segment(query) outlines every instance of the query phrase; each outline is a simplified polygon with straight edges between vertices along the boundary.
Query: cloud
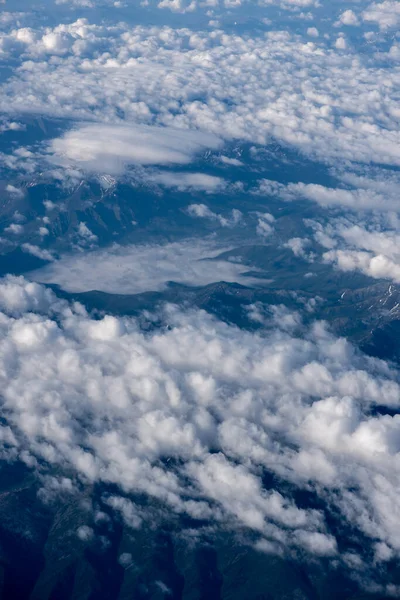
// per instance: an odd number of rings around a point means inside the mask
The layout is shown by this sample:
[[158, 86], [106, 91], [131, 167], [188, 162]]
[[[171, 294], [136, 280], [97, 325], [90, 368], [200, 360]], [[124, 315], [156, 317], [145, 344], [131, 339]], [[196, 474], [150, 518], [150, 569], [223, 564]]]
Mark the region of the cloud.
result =
[[319, 4], [318, 0], [260, 0], [260, 5], [271, 5], [275, 4], [283, 8], [289, 9], [293, 9], [294, 7], [303, 8], [314, 6], [318, 6]]
[[341, 24], [349, 26], [355, 26], [359, 25], [359, 20], [357, 16], [352, 9], [348, 9], [344, 11], [343, 12], [339, 17], [338, 22], [338, 24]]
[[[219, 8], [238, 11], [242, 8], [246, 10], [250, 0], [208, 0], [204, 1], [192, 0], [156, 0], [156, 6], [160, 9], [168, 9], [175, 13], [182, 14], [191, 13], [197, 10], [202, 9]], [[318, 0], [258, 0], [258, 2], [252, 4], [252, 8], [271, 6], [276, 6], [284, 10], [295, 10], [315, 6], [319, 6]]]
[[20, 224], [16, 223], [12, 223], [4, 229], [4, 232], [13, 234], [14, 235], [21, 235], [24, 231], [24, 226]]
[[398, 2], [390, 0], [386, 0], [381, 3], [372, 3], [362, 14], [363, 21], [377, 23], [380, 29], [384, 30], [395, 27], [400, 23], [400, 8]]
[[350, 172], [342, 175], [343, 181], [357, 187], [328, 187], [320, 184], [310, 183], [306, 184], [302, 182], [284, 184], [276, 181], [263, 179], [255, 191], [263, 195], [277, 196], [287, 201], [306, 198], [326, 208], [338, 206], [357, 211], [368, 211], [372, 210], [387, 211], [399, 211], [398, 192], [398, 182], [395, 177], [388, 176], [384, 179], [375, 179], [355, 175]]
[[307, 238], [302, 238], [297, 237], [291, 238], [284, 244], [284, 247], [290, 248], [295, 256], [304, 258], [311, 261], [313, 257], [306, 253], [306, 249], [310, 244], [310, 240]]
[[23, 198], [24, 196], [24, 192], [20, 189], [10, 184], [9, 184], [7, 185], [6, 186], [5, 191], [15, 198]]
[[95, 8], [96, 4], [96, 3], [91, 0], [55, 0], [55, 4], [57, 5], [70, 4], [74, 7]]
[[319, 32], [318, 32], [317, 28], [313, 27], [309, 27], [307, 30], [307, 35], [311, 37], [317, 37], [319, 36]]
[[0, 118], [0, 133], [3, 133], [7, 131], [20, 131], [25, 129], [25, 127], [20, 123], [6, 119], [3, 117], [4, 118]]
[[196, 189], [211, 192], [220, 189], [224, 185], [224, 181], [222, 178], [201, 173], [190, 173], [168, 172], [160, 172], [153, 175], [151, 179], [167, 187], [175, 187], [181, 191], [189, 189]]
[[82, 239], [82, 241], [88, 242], [90, 244], [95, 243], [98, 241], [98, 237], [94, 234], [93, 233], [84, 222], [80, 222], [78, 226], [78, 230], [77, 232], [78, 236]]
[[283, 331], [288, 331], [293, 332], [302, 330], [302, 320], [300, 315], [298, 312], [289, 310], [283, 305], [265, 306], [261, 303], [257, 302], [257, 303], [249, 305], [246, 309], [249, 319], [266, 327], [273, 328], [277, 327]]
[[259, 284], [263, 281], [244, 275], [252, 267], [239, 263], [233, 262], [225, 258], [217, 257], [229, 248], [219, 247], [209, 240], [192, 240], [168, 243], [161, 245], [148, 244], [140, 245], [118, 246], [95, 251], [68, 255], [37, 271], [30, 273], [30, 277], [42, 283], [56, 283], [66, 290], [78, 292], [93, 290], [122, 294], [134, 294], [150, 291], [160, 291], [166, 288], [169, 281], [191, 286], [200, 286], [219, 281], [237, 282], [246, 285]]
[[47, 313], [51, 312], [51, 308], [53, 305], [55, 310], [59, 310], [59, 305], [55, 302], [56, 298], [52, 292], [44, 287], [33, 282], [29, 282], [21, 278], [17, 279], [10, 277], [2, 280], [0, 291], [0, 303], [3, 310], [17, 316], [25, 312], [35, 311], [36, 312]]
[[190, 216], [197, 218], [201, 218], [208, 219], [212, 221], [218, 221], [222, 227], [232, 227], [238, 224], [242, 219], [242, 213], [237, 209], [232, 209], [230, 217], [225, 217], [220, 214], [214, 212], [208, 207], [204, 204], [192, 204], [188, 206], [187, 211]]
[[[35, 27], [29, 35], [17, 31], [4, 34], [4, 49], [20, 64], [13, 77], [1, 83], [0, 109], [5, 113], [30, 113], [99, 123], [88, 130], [84, 125], [55, 143], [55, 150], [91, 168], [120, 169], [121, 163], [160, 164], [171, 162], [178, 164], [188, 162], [187, 154], [215, 147], [216, 139], [196, 138], [195, 131], [207, 132], [220, 139], [265, 144], [273, 140], [331, 164], [349, 161], [400, 165], [400, 148], [396, 102], [391, 92], [396, 86], [396, 72], [374, 60], [362, 61], [353, 50], [344, 47], [345, 38], [339, 36], [338, 49], [321, 34], [314, 42], [288, 31], [269, 31], [254, 36], [217, 30], [192, 31], [188, 28], [118, 24], [101, 25], [80, 20], [50, 28]], [[155, 147], [152, 132], [145, 133], [141, 126], [158, 126], [187, 131], [181, 152], [176, 137], [172, 136], [172, 148], [165, 135]], [[111, 123], [125, 122], [126, 129], [108, 134]], [[136, 136], [145, 141], [143, 149], [132, 141]], [[51, 62], [44, 58], [53, 52], [58, 59]]]
[[371, 253], [359, 251], [338, 249], [329, 251], [323, 254], [323, 258], [328, 262], [332, 262], [341, 270], [346, 272], [353, 271], [359, 271], [367, 275], [376, 279], [388, 279], [400, 284], [400, 264], [381, 254], [375, 255]]
[[274, 229], [273, 224], [275, 220], [272, 214], [268, 213], [256, 213], [258, 217], [258, 223], [256, 229], [256, 233], [261, 237], [269, 237], [273, 233]]
[[190, 1], [182, 0], [161, 0], [158, 4], [159, 9], [168, 9], [174, 12], [184, 13], [188, 12], [192, 12], [196, 8], [196, 4], [197, 4], [195, 0]]
[[240, 166], [244, 166], [243, 162], [236, 158], [229, 157], [222, 155], [220, 157], [221, 162], [226, 165], [240, 167]]
[[82, 526], [78, 528], [77, 532], [76, 532], [78, 537], [81, 541], [85, 541], [85, 542], [90, 540], [94, 538], [94, 533], [93, 529], [87, 526]]
[[[314, 229], [314, 239], [328, 250], [321, 256], [325, 262], [333, 263], [338, 269], [347, 272], [358, 271], [376, 279], [387, 279], [400, 283], [400, 237], [397, 217], [389, 215], [385, 225], [385, 221], [365, 223], [356, 220], [355, 224], [351, 219], [342, 218], [330, 221], [326, 226], [312, 220], [306, 223]], [[396, 228], [388, 228], [387, 221], [391, 222]]]
[[347, 42], [343, 34], [342, 34], [340, 35], [339, 35], [335, 42], [335, 48], [337, 48], [339, 50], [346, 50], [348, 46], [347, 47]]
[[[169, 305], [158, 315], [164, 325], [149, 331], [141, 331], [140, 322], [130, 318], [105, 317], [93, 320], [80, 305], [57, 299], [53, 292], [22, 278], [8, 277], [0, 282], [0, 359], [3, 410], [6, 420], [0, 428], [0, 434], [9, 446], [5, 456], [15, 459], [18, 457], [45, 473], [52, 472], [49, 488], [54, 493], [60, 478], [60, 488], [76, 493], [76, 481], [114, 483], [119, 491], [108, 497], [107, 503], [121, 514], [130, 527], [138, 528], [146, 517], [145, 507], [134, 503], [134, 493], [145, 493], [181, 515], [182, 513], [243, 531], [250, 530], [260, 546], [282, 553], [300, 551], [339, 560], [337, 542], [327, 519], [330, 505], [345, 524], [347, 523], [353, 542], [342, 536], [341, 543], [353, 547], [354, 536], [362, 535], [372, 540], [367, 577], [380, 577], [371, 571], [374, 544], [380, 544], [375, 560], [383, 561], [400, 553], [400, 529], [396, 516], [400, 508], [397, 490], [400, 482], [399, 416], [372, 410], [376, 407], [399, 409], [400, 391], [396, 372], [384, 362], [361, 355], [345, 339], [335, 337], [319, 321], [306, 328], [295, 318], [296, 328], [303, 328], [301, 338], [294, 335], [287, 310], [284, 319], [278, 307], [273, 325], [261, 333], [251, 333], [219, 321], [202, 311], [185, 311]], [[307, 490], [319, 495], [319, 509], [296, 506], [293, 489]], [[274, 474], [276, 485], [263, 485], [264, 470]], [[77, 534], [84, 541], [91, 532], [84, 525]], [[363, 557], [357, 557], [363, 569]]]
[[43, 260], [50, 261], [54, 260], [54, 258], [53, 254], [49, 251], [45, 249], [43, 249], [35, 245], [29, 243], [25, 243], [20, 247], [23, 251], [33, 255]]
[[[64, 136], [53, 140], [50, 145], [50, 159], [58, 164], [67, 165], [72, 165], [88, 171], [113, 174], [121, 173], [128, 165], [188, 164], [195, 154], [210, 149], [215, 149], [219, 147], [221, 142], [216, 136], [204, 133], [167, 128], [131, 125], [110, 125], [88, 124], [67, 132]], [[158, 174], [158, 180], [167, 185], [179, 185], [179, 181], [185, 186], [215, 187], [219, 182], [217, 178], [200, 174], [169, 174]]]

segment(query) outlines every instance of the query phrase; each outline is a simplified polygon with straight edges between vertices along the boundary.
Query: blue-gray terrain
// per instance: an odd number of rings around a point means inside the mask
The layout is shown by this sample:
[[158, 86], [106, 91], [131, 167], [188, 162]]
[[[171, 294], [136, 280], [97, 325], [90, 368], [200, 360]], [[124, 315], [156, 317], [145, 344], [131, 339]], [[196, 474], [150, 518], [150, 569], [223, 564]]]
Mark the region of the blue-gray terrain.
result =
[[143, 0], [0, 0], [0, 599], [8, 600], [379, 600], [400, 597], [400, 40], [400, 4], [394, 0]]

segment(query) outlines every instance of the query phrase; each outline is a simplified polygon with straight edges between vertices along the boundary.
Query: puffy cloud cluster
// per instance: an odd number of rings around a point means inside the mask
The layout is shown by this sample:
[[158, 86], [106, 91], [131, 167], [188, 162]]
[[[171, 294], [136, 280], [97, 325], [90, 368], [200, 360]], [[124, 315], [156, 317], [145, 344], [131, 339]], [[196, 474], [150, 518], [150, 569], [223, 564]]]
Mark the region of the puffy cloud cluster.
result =
[[272, 214], [268, 213], [261, 213], [257, 212], [258, 222], [256, 229], [257, 234], [262, 237], [266, 237], [270, 236], [274, 229], [273, 226], [275, 219]]
[[305, 238], [294, 237], [296, 238], [291, 238], [283, 245], [288, 248], [292, 251], [295, 256], [305, 258], [311, 261], [313, 260], [313, 256], [308, 253], [307, 251], [310, 244], [310, 239]]
[[[382, 215], [376, 213], [368, 220], [352, 216], [330, 219], [325, 224], [314, 220], [307, 220], [306, 225], [312, 228], [315, 241], [324, 249], [322, 256], [323, 261], [334, 264], [336, 268], [345, 272], [358, 271], [375, 279], [387, 279], [397, 283], [400, 283], [400, 225], [398, 216], [394, 213], [387, 213]], [[296, 253], [300, 247], [299, 254], [311, 261], [315, 258], [315, 254], [304, 255], [304, 247], [309, 244], [311, 240], [299, 239], [299, 244], [292, 250]]]
[[[182, 15], [196, 11], [205, 11], [212, 16], [214, 15], [223, 16], [224, 11], [235, 11], [235, 14], [241, 14], [241, 9], [248, 10], [250, 4], [251, 10], [256, 10], [260, 8], [275, 6], [281, 9], [291, 11], [298, 11], [305, 8], [316, 7], [320, 5], [318, 0], [222, 0], [147, 0], [143, 5], [154, 7], [160, 9], [167, 9], [174, 13], [182, 14]], [[73, 0], [78, 3], [81, 0]], [[69, 0], [62, 0], [66, 2]]]
[[[165, 26], [94, 25], [83, 19], [48, 29], [19, 28], [2, 35], [4, 53], [19, 53], [19, 68], [1, 87], [0, 111], [30, 113], [112, 123], [119, 122], [206, 131], [224, 139], [265, 143], [273, 138], [323, 160], [377, 161], [381, 163], [398, 165], [400, 160], [400, 142], [397, 124], [397, 108], [391, 92], [398, 84], [398, 73], [385, 63], [333, 48], [321, 35], [316, 42], [285, 31], [271, 31], [250, 36], [214, 29], [195, 32], [187, 28], [175, 29]], [[107, 130], [99, 126], [97, 137], [86, 129], [71, 132], [52, 145], [82, 159], [78, 146], [83, 143], [87, 150], [99, 154], [98, 142], [110, 136], [120, 159], [122, 129], [111, 132], [111, 124]], [[131, 158], [133, 150], [131, 145], [121, 153]], [[108, 158], [112, 151], [102, 148]]]
[[400, 284], [400, 235], [398, 230], [385, 230], [381, 231], [358, 225], [350, 225], [348, 226], [339, 226], [337, 233], [339, 240], [335, 240], [330, 246], [336, 246], [324, 253], [323, 257], [326, 261], [334, 263], [341, 271], [360, 271], [376, 279], [388, 279]]
[[0, 133], [2, 133], [8, 131], [18, 131], [24, 129], [23, 125], [17, 122], [13, 121], [11, 121], [3, 117], [1, 118], [0, 119]]
[[232, 227], [238, 224], [242, 219], [242, 213], [237, 209], [232, 209], [231, 213], [229, 217], [225, 217], [220, 214], [213, 212], [209, 207], [204, 204], [192, 204], [188, 206], [187, 211], [190, 216], [197, 218], [202, 218], [207, 219], [211, 221], [216, 221], [223, 227]]
[[[315, 202], [328, 211], [320, 221], [306, 219], [306, 225], [312, 227], [314, 240], [326, 250], [322, 255], [322, 260], [335, 265], [338, 269], [346, 272], [357, 271], [376, 279], [387, 279], [400, 283], [400, 223], [398, 214], [400, 210], [399, 195], [399, 178], [396, 171], [386, 171], [382, 173], [376, 170], [367, 174], [346, 172], [337, 174], [341, 182], [341, 187], [329, 187], [319, 184], [306, 184], [302, 182], [284, 184], [273, 180], [262, 180], [255, 192], [264, 196], [276, 196], [287, 202], [305, 199]], [[314, 252], [306, 252], [306, 248], [310, 246], [311, 239], [296, 237], [285, 242], [284, 246], [291, 248], [296, 256], [300, 256], [312, 262], [317, 257]], [[344, 210], [343, 216], [338, 217], [337, 208]]]
[[55, 0], [55, 3], [60, 5], [63, 4], [67, 4], [69, 3], [76, 7], [94, 8], [97, 4], [91, 1], [93, 0]]
[[[106, 316], [94, 321], [80, 305], [58, 300], [50, 290], [20, 278], [9, 277], [0, 281], [0, 314], [2, 411], [6, 421], [0, 428], [3, 459], [21, 459], [33, 468], [56, 467], [62, 489], [75, 490], [74, 481], [115, 483], [121, 492], [107, 500], [135, 528], [146, 515], [129, 497], [143, 492], [178, 513], [254, 532], [260, 546], [279, 553], [299, 549], [320, 556], [337, 557], [338, 543], [326, 520], [324, 505], [340, 512], [342, 523], [370, 539], [375, 561], [384, 561], [400, 553], [399, 500], [400, 474], [399, 419], [400, 389], [396, 374], [386, 363], [360, 355], [346, 340], [332, 336], [321, 321], [304, 330], [298, 316], [283, 315], [277, 306], [274, 326], [256, 335], [218, 321], [202, 311], [186, 312], [171, 306], [164, 307], [161, 327], [144, 332], [135, 319]], [[291, 492], [297, 488], [317, 493], [321, 502], [319, 509], [298, 507]], [[274, 485], [265, 484], [264, 473], [273, 474]], [[292, 325], [303, 333], [296, 338]], [[57, 487], [52, 479], [52, 494]]]
[[364, 21], [377, 23], [380, 29], [383, 30], [396, 27], [400, 22], [400, 7], [397, 1], [385, 0], [384, 2], [378, 3], [372, 3], [362, 14], [363, 19]]
[[262, 195], [279, 197], [286, 201], [292, 201], [300, 199], [305, 199], [315, 202], [325, 208], [340, 207], [358, 212], [372, 211], [387, 212], [398, 212], [400, 208], [398, 197], [399, 183], [399, 178], [396, 172], [388, 171], [375, 178], [359, 175], [349, 172], [341, 173], [342, 187], [329, 187], [319, 184], [298, 182], [285, 184], [276, 181], [265, 179], [261, 180], [255, 192]]
[[338, 25], [341, 24], [351, 26], [355, 26], [359, 24], [359, 20], [357, 16], [352, 9], [347, 9], [340, 14], [338, 21]]

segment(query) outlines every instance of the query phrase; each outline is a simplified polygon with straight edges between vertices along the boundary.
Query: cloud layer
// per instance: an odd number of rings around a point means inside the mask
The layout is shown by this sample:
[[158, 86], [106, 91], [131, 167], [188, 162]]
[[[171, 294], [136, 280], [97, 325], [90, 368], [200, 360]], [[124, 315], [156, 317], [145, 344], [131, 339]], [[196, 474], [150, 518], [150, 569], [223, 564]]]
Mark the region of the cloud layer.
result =
[[135, 294], [150, 291], [160, 291], [166, 288], [168, 281], [193, 286], [201, 286], [220, 281], [233, 282], [251, 285], [261, 281], [244, 274], [251, 269], [251, 266], [217, 257], [229, 248], [220, 247], [211, 240], [192, 239], [174, 243], [118, 246], [96, 251], [66, 255], [59, 260], [29, 275], [34, 280], [44, 283], [54, 283], [69, 291], [80, 292], [96, 290], [117, 294]]
[[[316, 322], [298, 337], [279, 327], [280, 318], [262, 334], [249, 333], [223, 323], [200, 311], [185, 312], [171, 305], [160, 315], [166, 326], [144, 333], [135, 319], [106, 316], [94, 321], [80, 305], [58, 300], [50, 290], [20, 278], [9, 277], [0, 281], [0, 313], [2, 409], [7, 422], [0, 427], [4, 459], [19, 458], [39, 470], [39, 462], [57, 467], [73, 490], [76, 480], [114, 482], [125, 496], [143, 492], [167, 505], [173, 511], [255, 532], [260, 544], [279, 554], [300, 549], [318, 556], [337, 557], [337, 540], [327, 524], [325, 509], [298, 508], [289, 490], [298, 488], [317, 492], [322, 502], [340, 512], [343, 524], [371, 540], [367, 555], [358, 557], [360, 573], [364, 560], [382, 562], [400, 553], [400, 529], [398, 524], [400, 475], [399, 416], [387, 413], [400, 405], [400, 389], [396, 374], [386, 363], [359, 355], [348, 342], [329, 333], [323, 323]], [[138, 527], [145, 514], [128, 499], [131, 526]], [[278, 486], [269, 487], [262, 483], [264, 472], [273, 473]]]
[[[400, 164], [400, 142], [397, 124], [397, 107], [391, 92], [398, 84], [398, 72], [389, 63], [362, 56], [325, 37], [309, 39], [287, 31], [267, 31], [254, 36], [229, 32], [216, 28], [195, 32], [187, 28], [132, 26], [122, 23], [107, 26], [95, 24], [81, 18], [72, 23], [49, 27], [6, 29], [1, 38], [5, 57], [17, 57], [20, 67], [1, 87], [0, 111], [29, 113], [100, 122], [166, 126], [175, 128], [206, 131], [224, 139], [266, 144], [271, 138], [325, 161], [372, 161], [392, 165]], [[57, 145], [81, 159], [75, 143], [85, 140], [86, 150], [99, 152], [96, 140], [88, 144], [94, 133], [93, 129], [88, 141], [78, 132], [73, 132]], [[121, 150], [120, 129], [110, 137]], [[132, 145], [121, 153], [132, 158]]]
[[133, 125], [129, 126], [125, 125], [117, 126], [95, 124], [87, 124], [68, 132], [62, 137], [53, 140], [50, 145], [53, 160], [57, 163], [80, 168], [84, 170], [99, 173], [118, 174], [123, 172], [128, 165], [162, 165], [185, 164], [189, 163], [195, 154], [220, 147], [221, 142], [215, 135], [202, 133], [198, 131], [180, 130], [167, 128]]

